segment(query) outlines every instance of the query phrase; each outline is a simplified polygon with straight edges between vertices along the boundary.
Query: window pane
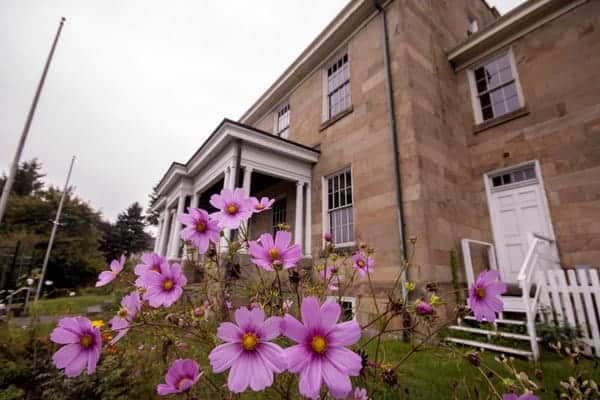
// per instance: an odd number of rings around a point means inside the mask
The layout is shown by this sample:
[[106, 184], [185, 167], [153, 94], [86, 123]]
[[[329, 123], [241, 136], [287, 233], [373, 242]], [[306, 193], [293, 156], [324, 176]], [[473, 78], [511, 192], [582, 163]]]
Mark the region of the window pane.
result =
[[487, 107], [482, 109], [482, 116], [484, 120], [487, 120], [493, 118], [494, 116], [493, 112], [491, 107]]
[[505, 54], [497, 59], [496, 62], [497, 65], [499, 69], [504, 69], [511, 66], [509, 61], [508, 54]]
[[509, 81], [513, 80], [512, 73], [510, 67], [508, 68], [506, 68], [500, 71], [499, 75], [502, 82], [503, 83], [509, 82]]
[[474, 72], [476, 81], [485, 80], [485, 76], [484, 69], [483, 67], [478, 67]]
[[515, 86], [514, 82], [503, 87], [503, 89], [504, 97], [508, 99], [508, 98], [512, 97], [517, 96], [516, 88], [516, 84]]
[[[504, 99], [503, 100], [502, 90], [500, 89], [498, 90], [496, 90], [490, 93], [491, 97], [491, 101], [494, 106], [498, 104], [503, 103]], [[496, 112], [496, 109], [493, 110]]]
[[480, 98], [480, 103], [482, 108], [484, 107], [488, 107], [490, 104], [490, 96], [488, 92], [487, 94], [481, 95]]
[[502, 185], [502, 181], [501, 176], [495, 176], [497, 177], [493, 177], [492, 182], [494, 187], [500, 186]]
[[535, 171], [533, 167], [532, 167], [525, 169], [525, 174], [527, 179], [534, 179], [535, 177]]
[[516, 97], [512, 97], [506, 101], [507, 107], [507, 112], [511, 112], [516, 110], [519, 109], [520, 105], [519, 102], [518, 97], [514, 96]]
[[477, 81], [477, 89], [478, 93], [481, 93], [486, 91], [487, 89], [487, 83], [485, 79], [483, 79]]
[[494, 115], [498, 116], [502, 115], [506, 113], [506, 108], [504, 102], [499, 102], [501, 103], [494, 104], [493, 107]]
[[347, 188], [349, 189], [346, 189], [346, 192], [347, 204], [352, 204], [352, 193], [351, 188]]

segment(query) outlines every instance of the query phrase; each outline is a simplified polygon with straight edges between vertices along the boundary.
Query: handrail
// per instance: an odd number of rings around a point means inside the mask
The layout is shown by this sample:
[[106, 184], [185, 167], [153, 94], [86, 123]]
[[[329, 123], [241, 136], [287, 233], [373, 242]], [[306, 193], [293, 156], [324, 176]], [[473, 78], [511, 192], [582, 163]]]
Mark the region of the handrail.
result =
[[488, 257], [489, 267], [494, 270], [497, 270], [497, 264], [495, 252], [495, 248], [493, 244], [488, 242], [478, 240], [463, 238], [461, 241], [461, 247], [463, 255], [463, 261], [469, 290], [473, 286], [475, 279], [473, 266], [470, 247], [471, 244], [476, 244], [488, 247]]
[[31, 291], [31, 288], [27, 286], [17, 289], [5, 297], [8, 301], [8, 302], [6, 310], [6, 314], [9, 315], [11, 309], [14, 296], [19, 293], [23, 291], [27, 291], [27, 292], [24, 305], [24, 310], [25, 314], [27, 314], [28, 304]]

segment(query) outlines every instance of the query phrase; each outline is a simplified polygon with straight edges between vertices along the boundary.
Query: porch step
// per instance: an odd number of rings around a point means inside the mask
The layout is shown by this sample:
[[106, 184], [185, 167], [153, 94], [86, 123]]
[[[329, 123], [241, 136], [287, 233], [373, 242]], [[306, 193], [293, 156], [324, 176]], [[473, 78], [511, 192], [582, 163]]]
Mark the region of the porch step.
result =
[[[490, 330], [484, 329], [467, 327], [465, 326], [454, 325], [449, 327], [449, 329], [466, 332], [483, 335], [497, 336], [502, 337], [515, 339], [520, 340], [529, 341], [531, 336], [526, 335], [508, 332]], [[539, 337], [537, 341], [540, 341]]]
[[498, 352], [504, 353], [508, 353], [517, 355], [529, 358], [532, 358], [533, 352], [529, 351], [502, 346], [492, 344], [473, 340], [462, 339], [450, 337], [446, 337], [445, 341], [469, 346], [483, 349], [487, 349]]
[[[526, 321], [507, 319], [497, 319], [493, 322], [497, 324], [517, 325], [522, 326], [526, 326]], [[464, 319], [467, 320], [471, 321], [480, 322], [473, 316], [465, 316]]]

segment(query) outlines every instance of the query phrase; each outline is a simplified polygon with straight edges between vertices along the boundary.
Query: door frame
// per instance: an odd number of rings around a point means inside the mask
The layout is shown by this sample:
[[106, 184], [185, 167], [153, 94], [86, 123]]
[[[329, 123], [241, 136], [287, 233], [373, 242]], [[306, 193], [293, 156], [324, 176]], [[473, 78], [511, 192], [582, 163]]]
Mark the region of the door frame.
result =
[[[549, 223], [550, 234], [550, 238], [555, 240], [555, 232], [548, 202], [542, 173], [539, 161], [536, 159], [493, 170], [483, 174], [484, 182], [492, 230], [493, 241], [497, 260], [498, 271], [502, 277], [502, 266], [505, 259], [502, 240], [502, 236], [500, 230], [500, 223], [497, 219], [494, 211], [493, 192], [490, 182], [492, 176], [497, 175], [522, 168], [528, 166], [534, 166], [536, 176], [537, 184], [540, 188], [541, 194], [541, 204], [544, 213]], [[523, 186], [529, 186], [524, 183]]]

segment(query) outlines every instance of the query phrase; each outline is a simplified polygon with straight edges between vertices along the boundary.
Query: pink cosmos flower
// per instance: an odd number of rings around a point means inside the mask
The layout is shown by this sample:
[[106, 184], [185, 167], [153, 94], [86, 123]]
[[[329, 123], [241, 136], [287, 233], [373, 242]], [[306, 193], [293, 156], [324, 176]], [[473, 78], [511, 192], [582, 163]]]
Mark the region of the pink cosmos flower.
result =
[[176, 301], [177, 301], [183, 292], [183, 287], [187, 284], [187, 280], [182, 271], [180, 264], [174, 263], [171, 265], [165, 263], [161, 265], [161, 272], [150, 271], [146, 272], [142, 277], [146, 285], [146, 290], [143, 296], [143, 300], [148, 300], [150, 306], [156, 308], [161, 306], [170, 307]]
[[502, 400], [539, 400], [539, 398], [531, 393], [526, 393], [518, 397], [516, 394], [510, 393], [503, 395]]
[[268, 233], [263, 233], [260, 237], [258, 241], [249, 241], [249, 252], [251, 256], [251, 261], [257, 265], [268, 271], [274, 271], [274, 266], [279, 265], [286, 269], [294, 267], [297, 262], [301, 257], [300, 245], [296, 244], [289, 246], [292, 236], [290, 232], [286, 231], [278, 231], [273, 239], [272, 235]]
[[433, 312], [433, 307], [428, 302], [421, 300], [423, 301], [420, 301], [416, 308], [416, 311], [418, 315], [424, 316], [431, 315]]
[[499, 275], [497, 271], [493, 270], [488, 270], [480, 274], [477, 279], [471, 290], [469, 300], [470, 306], [473, 311], [475, 317], [478, 321], [482, 321], [484, 317], [488, 322], [493, 323], [496, 318], [496, 312], [503, 312], [503, 304], [501, 300], [496, 297], [506, 292], [508, 286], [503, 281], [498, 281]]
[[65, 369], [65, 374], [69, 377], [74, 377], [80, 375], [87, 365], [87, 374], [89, 375], [93, 373], [99, 360], [102, 344], [100, 329], [92, 326], [92, 322], [88, 318], [82, 317], [69, 317], [60, 319], [57, 327], [53, 330], [50, 336], [50, 340], [56, 343], [65, 344], [52, 357], [53, 364], [60, 369]]
[[299, 390], [302, 395], [315, 399], [319, 396], [321, 385], [323, 381], [335, 399], [342, 399], [350, 393], [352, 388], [349, 376], [358, 376], [362, 365], [360, 356], [345, 347], [354, 344], [361, 338], [361, 328], [355, 320], [337, 324], [341, 313], [341, 307], [334, 300], [327, 300], [321, 307], [316, 297], [312, 296], [304, 299], [301, 306], [302, 323], [297, 320], [289, 314], [285, 315], [281, 324], [281, 329], [283, 334], [298, 344], [285, 349], [285, 356], [289, 372], [299, 373]]
[[130, 323], [133, 321], [136, 315], [141, 308], [142, 303], [138, 292], [133, 292], [123, 297], [121, 301], [121, 307], [116, 316], [109, 321], [109, 325], [112, 330], [117, 332], [115, 336], [110, 343], [112, 345], [116, 344], [128, 331]]
[[364, 388], [355, 388], [352, 399], [357, 400], [369, 400], [369, 398], [367, 394], [367, 390]]
[[250, 206], [253, 212], [256, 213], [261, 213], [267, 210], [271, 209], [272, 206], [275, 201], [275, 199], [270, 199], [267, 197], [262, 197], [259, 202], [258, 198], [252, 197], [248, 200], [250, 200]]
[[340, 290], [338, 285], [342, 283], [343, 277], [339, 275], [337, 267], [328, 266], [319, 272], [320, 279], [326, 283], [329, 290], [334, 291]]
[[186, 226], [188, 226], [181, 231], [180, 235], [182, 239], [191, 241], [197, 247], [200, 254], [204, 254], [207, 250], [210, 242], [218, 244], [220, 239], [220, 230], [218, 224], [218, 222], [209, 218], [209, 214], [203, 209], [188, 207], [188, 214], [179, 214], [176, 218]]
[[332, 234], [330, 232], [326, 232], [324, 235], [324, 240], [327, 242], [331, 242], [332, 238]]
[[204, 318], [206, 319], [210, 308], [210, 304], [208, 300], [205, 300], [201, 305], [193, 310], [193, 315], [198, 318]]
[[135, 282], [135, 286], [142, 288], [146, 286], [143, 281], [142, 277], [146, 272], [151, 271], [160, 272], [161, 268], [161, 265], [167, 262], [166, 258], [165, 258], [154, 252], [146, 252], [141, 257], [141, 263], [137, 264], [134, 269], [134, 272], [138, 277]]
[[113, 281], [116, 277], [123, 269], [125, 261], [125, 255], [121, 255], [120, 260], [113, 260], [110, 265], [110, 271], [104, 271], [99, 274], [97, 284], [94, 286], [99, 287], [104, 286]]
[[199, 379], [202, 374], [198, 365], [194, 360], [188, 359], [177, 359], [172, 364], [165, 376], [165, 380], [166, 384], [161, 384], [157, 385], [157, 393], [162, 396], [177, 393], [183, 393], [192, 387]]
[[375, 264], [375, 260], [370, 256], [366, 256], [361, 252], [356, 252], [353, 257], [353, 267], [358, 273], [361, 278], [367, 275], [367, 273], [372, 273]]
[[233, 192], [229, 189], [223, 189], [220, 194], [213, 194], [210, 199], [210, 204], [214, 207], [220, 210], [210, 215], [215, 218], [223, 228], [238, 229], [241, 223], [248, 220], [252, 216], [252, 211], [249, 200], [245, 195], [244, 190], [240, 188], [236, 188]]
[[237, 325], [230, 322], [225, 322], [220, 325], [217, 331], [217, 336], [226, 343], [217, 346], [208, 356], [214, 373], [219, 373], [231, 368], [228, 378], [228, 388], [235, 393], [240, 393], [246, 390], [248, 386], [254, 391], [261, 391], [273, 384], [273, 373], [282, 373], [286, 367], [283, 350], [277, 345], [269, 342], [279, 336], [281, 317], [271, 317], [265, 320], [265, 314], [259, 307], [249, 310], [245, 307], [241, 307], [234, 312]]

